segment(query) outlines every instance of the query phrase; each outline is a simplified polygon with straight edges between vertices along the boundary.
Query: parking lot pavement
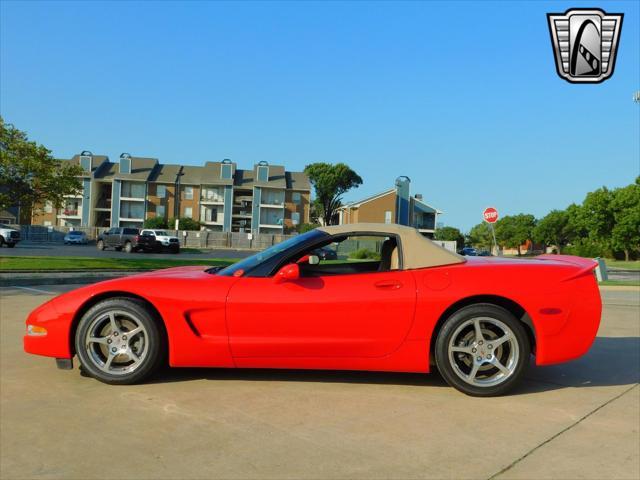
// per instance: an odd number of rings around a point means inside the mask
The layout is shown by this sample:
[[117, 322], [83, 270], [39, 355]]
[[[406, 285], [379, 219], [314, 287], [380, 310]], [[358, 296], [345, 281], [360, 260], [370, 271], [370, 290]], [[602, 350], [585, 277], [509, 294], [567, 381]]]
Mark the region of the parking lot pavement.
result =
[[0, 289], [0, 474], [1, 478], [186, 478], [514, 478], [640, 478], [640, 386], [640, 308], [638, 291], [603, 291], [604, 313], [597, 340], [587, 356], [564, 365], [530, 369], [523, 386], [510, 396], [486, 399], [467, 397], [446, 386], [438, 375], [350, 372], [322, 372], [194, 369], [166, 371], [150, 384], [121, 387], [107, 386], [74, 372], [55, 369], [53, 360], [23, 354], [21, 340], [27, 312], [69, 286]]
[[185, 257], [192, 258], [243, 258], [256, 252], [253, 251], [229, 249], [202, 250], [203, 253], [194, 253], [182, 252], [177, 255], [169, 253], [145, 253], [141, 252], [131, 253], [109, 249], [103, 251], [99, 251], [94, 244], [80, 245], [66, 245], [59, 243], [44, 243], [20, 242], [13, 248], [0, 248], [0, 256], [69, 256], [99, 258], [158, 258], [162, 259], [181, 258]]

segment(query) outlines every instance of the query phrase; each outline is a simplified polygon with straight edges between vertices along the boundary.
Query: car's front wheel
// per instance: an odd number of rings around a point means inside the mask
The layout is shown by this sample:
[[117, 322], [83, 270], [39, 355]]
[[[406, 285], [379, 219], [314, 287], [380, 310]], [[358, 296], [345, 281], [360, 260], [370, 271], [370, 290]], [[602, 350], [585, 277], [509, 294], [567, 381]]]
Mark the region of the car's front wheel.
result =
[[98, 240], [96, 245], [98, 250], [102, 251], [103, 250], [105, 249], [105, 244], [103, 240]]
[[80, 321], [76, 334], [75, 343], [76, 352], [85, 373], [107, 384], [130, 384], [139, 382], [150, 376], [163, 363], [166, 349], [163, 333], [157, 319], [151, 313], [142, 301], [128, 298], [114, 298], [100, 302], [87, 311]]
[[464, 393], [474, 396], [494, 396], [501, 395], [512, 389], [522, 377], [529, 362], [530, 352], [529, 339], [522, 323], [504, 308], [490, 304], [476, 304], [461, 309], [451, 315], [445, 322], [437, 337], [435, 351], [437, 367], [447, 383]]

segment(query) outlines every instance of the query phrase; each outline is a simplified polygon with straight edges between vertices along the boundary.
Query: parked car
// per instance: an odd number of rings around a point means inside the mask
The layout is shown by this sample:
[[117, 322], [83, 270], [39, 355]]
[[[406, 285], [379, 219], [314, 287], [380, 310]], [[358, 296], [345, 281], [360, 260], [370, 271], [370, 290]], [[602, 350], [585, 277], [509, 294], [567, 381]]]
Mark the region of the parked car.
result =
[[137, 228], [118, 227], [113, 227], [98, 236], [96, 244], [98, 249], [103, 250], [107, 248], [113, 248], [117, 250], [123, 250], [130, 254], [143, 248], [143, 244], [139, 244], [140, 240], [139, 231]]
[[465, 247], [461, 249], [460, 254], [466, 256], [477, 256], [478, 254], [475, 248], [471, 247]]
[[144, 250], [147, 251], [161, 251], [165, 249], [173, 253], [179, 253], [180, 249], [180, 245], [178, 237], [170, 235], [164, 230], [144, 229], [139, 233], [145, 240], [149, 240], [149, 244], [150, 248], [145, 245]]
[[[56, 358], [59, 368], [73, 369], [73, 355], [77, 355], [85, 374], [108, 384], [130, 384], [144, 380], [166, 362], [175, 367], [330, 369], [423, 372], [438, 370], [450, 385], [471, 396], [494, 396], [510, 391], [522, 378], [533, 354], [537, 365], [548, 365], [573, 360], [588, 351], [596, 336], [601, 316], [601, 298], [593, 270], [598, 263], [589, 259], [563, 255], [543, 255], [531, 260], [465, 257], [441, 248], [412, 228], [391, 224], [351, 224], [318, 228], [296, 236], [227, 267], [188, 266], [156, 271], [93, 284], [58, 296], [34, 310], [26, 320], [25, 352]], [[341, 243], [346, 251], [363, 236], [379, 243], [380, 258], [359, 262], [322, 262], [313, 252], [332, 243]]]
[[314, 255], [318, 256], [319, 259], [324, 260], [337, 260], [338, 258], [337, 253], [334, 249], [327, 247], [323, 247], [313, 251]]
[[0, 224], [0, 248], [4, 245], [12, 249], [20, 240], [20, 231], [13, 228], [9, 226], [4, 224]]
[[481, 256], [485, 257], [490, 256], [494, 256], [489, 251], [485, 250], [480, 250], [482, 251], [477, 251], [477, 256]]
[[68, 232], [64, 237], [64, 244], [88, 244], [88, 239], [85, 232], [81, 231], [74, 230]]

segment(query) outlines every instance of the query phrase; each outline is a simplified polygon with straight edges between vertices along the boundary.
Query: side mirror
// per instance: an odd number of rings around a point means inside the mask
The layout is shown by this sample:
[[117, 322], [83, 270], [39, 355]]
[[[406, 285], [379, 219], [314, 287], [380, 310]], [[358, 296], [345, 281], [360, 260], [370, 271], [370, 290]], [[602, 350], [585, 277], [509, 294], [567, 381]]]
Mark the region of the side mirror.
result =
[[277, 272], [274, 278], [276, 283], [280, 283], [288, 281], [292, 281], [296, 280], [300, 278], [300, 272], [299, 267], [297, 263], [292, 263], [284, 266]]
[[301, 257], [296, 263], [301, 264], [309, 263], [310, 255], [305, 255]]
[[315, 255], [310, 255], [308, 259], [308, 264], [311, 265], [317, 265], [320, 263], [320, 259], [319, 256]]

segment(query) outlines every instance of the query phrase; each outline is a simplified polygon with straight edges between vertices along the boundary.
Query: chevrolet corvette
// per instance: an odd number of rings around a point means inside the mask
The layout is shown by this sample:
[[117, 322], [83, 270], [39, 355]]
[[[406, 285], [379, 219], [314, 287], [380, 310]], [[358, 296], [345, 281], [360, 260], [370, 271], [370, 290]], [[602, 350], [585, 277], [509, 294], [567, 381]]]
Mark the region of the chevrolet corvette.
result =
[[[224, 268], [200, 266], [171, 268], [88, 285], [56, 297], [32, 311], [26, 322], [24, 349], [29, 353], [55, 358], [59, 368], [72, 369], [75, 355], [85, 374], [108, 384], [132, 384], [148, 378], [161, 366], [184, 367], [318, 369], [418, 372], [429, 373], [436, 368], [448, 384], [467, 394], [477, 396], [501, 395], [512, 389], [522, 377], [533, 356], [536, 365], [550, 365], [575, 359], [588, 351], [596, 335], [601, 317], [601, 301], [592, 260], [562, 255], [544, 255], [531, 259], [461, 256], [436, 245], [413, 228], [379, 223], [322, 227], [297, 236]], [[315, 252], [320, 249], [334, 251], [321, 260]]]

